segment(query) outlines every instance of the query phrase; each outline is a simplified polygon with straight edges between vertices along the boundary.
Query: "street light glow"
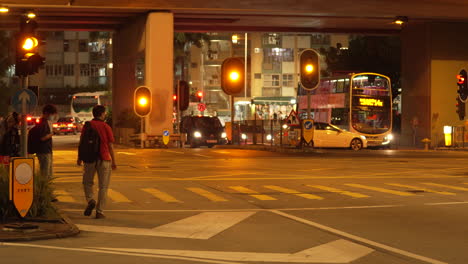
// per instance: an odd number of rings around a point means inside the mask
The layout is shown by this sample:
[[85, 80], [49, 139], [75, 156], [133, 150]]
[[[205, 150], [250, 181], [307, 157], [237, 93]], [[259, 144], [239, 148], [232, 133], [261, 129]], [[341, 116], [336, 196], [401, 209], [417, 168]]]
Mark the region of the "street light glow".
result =
[[0, 13], [8, 13], [9, 12], [9, 8], [5, 7], [0, 7]]
[[32, 19], [36, 18], [36, 14], [33, 12], [29, 12], [25, 15], [29, 18]]
[[230, 80], [235, 81], [237, 81], [238, 80], [240, 76], [238, 72], [234, 71], [232, 72], [231, 72], [229, 76]]
[[138, 101], [141, 106], [146, 106], [148, 103], [148, 99], [145, 97], [141, 97]]

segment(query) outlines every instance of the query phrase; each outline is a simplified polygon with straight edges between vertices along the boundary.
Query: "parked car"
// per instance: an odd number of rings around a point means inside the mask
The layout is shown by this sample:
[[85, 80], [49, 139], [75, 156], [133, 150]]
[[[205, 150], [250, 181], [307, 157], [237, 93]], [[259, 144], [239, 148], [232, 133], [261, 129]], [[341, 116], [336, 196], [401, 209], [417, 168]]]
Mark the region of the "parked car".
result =
[[81, 132], [83, 125], [83, 121], [81, 120], [77, 117], [60, 117], [53, 125], [53, 130], [55, 134], [59, 134], [62, 133], [67, 134], [71, 133], [73, 134], [77, 134], [77, 132]]
[[367, 142], [366, 137], [356, 133], [346, 131], [335, 126], [331, 124], [325, 123], [317, 122], [313, 124], [315, 129], [314, 131], [313, 142], [314, 147], [319, 147], [342, 148], [350, 148], [354, 150], [359, 150], [363, 148], [367, 148]]
[[187, 143], [192, 147], [205, 146], [212, 147], [217, 144], [226, 144], [226, 134], [222, 125], [220, 121], [217, 117], [197, 116], [186, 116], [182, 118], [180, 125], [180, 129], [181, 133], [187, 133]]

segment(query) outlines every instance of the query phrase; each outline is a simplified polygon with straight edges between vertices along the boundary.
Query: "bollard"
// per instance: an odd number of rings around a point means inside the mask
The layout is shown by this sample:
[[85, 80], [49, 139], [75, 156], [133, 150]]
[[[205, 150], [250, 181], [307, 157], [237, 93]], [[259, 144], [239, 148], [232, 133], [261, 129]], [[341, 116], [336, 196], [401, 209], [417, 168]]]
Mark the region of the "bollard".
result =
[[424, 150], [427, 151], [429, 150], [429, 145], [431, 141], [430, 139], [426, 138], [425, 138], [420, 142], [424, 143]]

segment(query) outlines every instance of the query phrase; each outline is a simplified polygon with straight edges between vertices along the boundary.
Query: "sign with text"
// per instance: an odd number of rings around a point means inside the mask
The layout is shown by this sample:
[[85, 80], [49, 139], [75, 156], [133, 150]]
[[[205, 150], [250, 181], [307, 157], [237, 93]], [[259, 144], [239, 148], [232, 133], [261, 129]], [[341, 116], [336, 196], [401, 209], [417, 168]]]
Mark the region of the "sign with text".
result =
[[30, 158], [16, 158], [11, 160], [10, 169], [10, 200], [12, 200], [14, 205], [21, 217], [25, 217], [29, 210], [32, 204], [34, 195], [34, 159]]

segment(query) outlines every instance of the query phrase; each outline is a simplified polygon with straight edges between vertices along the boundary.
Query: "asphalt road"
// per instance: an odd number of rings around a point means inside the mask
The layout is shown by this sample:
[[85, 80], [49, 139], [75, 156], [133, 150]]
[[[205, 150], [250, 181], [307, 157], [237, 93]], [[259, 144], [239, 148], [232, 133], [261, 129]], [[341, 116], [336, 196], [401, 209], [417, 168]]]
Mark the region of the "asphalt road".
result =
[[56, 193], [60, 196], [58, 205], [83, 231], [78, 237], [64, 239], [0, 245], [0, 257], [10, 263], [62, 263], [65, 257], [68, 263], [330, 263], [372, 264], [403, 263], [468, 263], [468, 213], [467, 152], [391, 150], [365, 150], [357, 152], [345, 150], [320, 150], [310, 153], [290, 154], [227, 149], [137, 149], [120, 147], [116, 148], [118, 168], [112, 175], [105, 220], [98, 220], [82, 215], [85, 204], [81, 183], [81, 168], [75, 165], [77, 136], [56, 136], [55, 143], [54, 164]]

